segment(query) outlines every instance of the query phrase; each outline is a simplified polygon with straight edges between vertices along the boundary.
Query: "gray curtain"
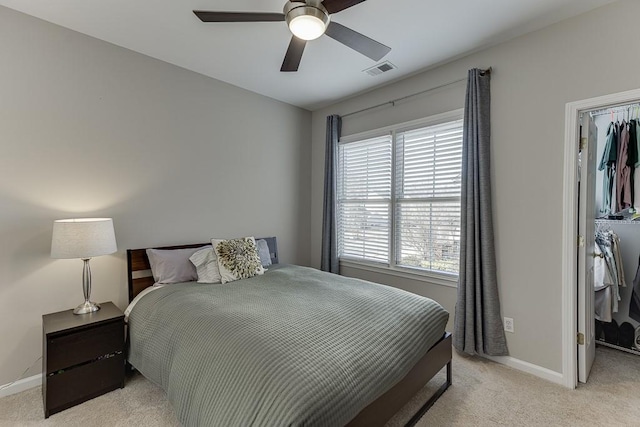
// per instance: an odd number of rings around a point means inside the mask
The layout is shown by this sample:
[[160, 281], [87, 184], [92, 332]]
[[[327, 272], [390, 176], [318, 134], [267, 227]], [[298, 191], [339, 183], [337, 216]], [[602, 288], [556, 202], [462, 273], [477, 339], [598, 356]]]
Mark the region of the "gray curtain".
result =
[[341, 117], [337, 115], [329, 115], [326, 121], [326, 139], [325, 162], [324, 196], [323, 209], [322, 250], [321, 266], [321, 270], [339, 274], [339, 264], [337, 250], [336, 200], [336, 182], [337, 146], [341, 131]]
[[508, 351], [502, 323], [497, 281], [491, 199], [490, 164], [490, 70], [485, 71], [474, 69], [469, 70], [465, 108], [463, 144], [461, 205], [461, 243], [457, 302], [455, 312], [453, 340], [455, 348], [468, 354], [507, 355]]

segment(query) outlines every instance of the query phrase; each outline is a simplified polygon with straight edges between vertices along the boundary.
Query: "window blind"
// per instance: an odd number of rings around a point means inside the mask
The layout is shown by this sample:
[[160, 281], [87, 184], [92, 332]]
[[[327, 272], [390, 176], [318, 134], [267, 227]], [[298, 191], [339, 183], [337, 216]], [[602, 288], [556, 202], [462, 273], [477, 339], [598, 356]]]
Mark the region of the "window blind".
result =
[[407, 130], [396, 130], [387, 135], [350, 142], [340, 142], [338, 149], [337, 182], [337, 204], [338, 252], [340, 258], [382, 263], [392, 267], [408, 267], [449, 274], [458, 272], [460, 241], [460, 202], [463, 120], [459, 120]]
[[402, 132], [396, 133], [396, 189], [395, 212], [396, 264], [442, 272], [457, 273], [460, 242], [460, 206], [462, 143], [462, 119], [453, 122]]
[[338, 150], [337, 201], [338, 252], [341, 257], [388, 263], [391, 221], [392, 159], [392, 142], [390, 134], [383, 136], [339, 145]]

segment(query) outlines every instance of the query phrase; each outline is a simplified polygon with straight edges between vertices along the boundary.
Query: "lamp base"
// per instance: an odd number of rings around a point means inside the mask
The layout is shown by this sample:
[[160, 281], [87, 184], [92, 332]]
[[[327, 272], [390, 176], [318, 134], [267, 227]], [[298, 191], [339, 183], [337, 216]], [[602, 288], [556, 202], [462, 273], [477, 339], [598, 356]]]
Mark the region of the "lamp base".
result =
[[74, 309], [73, 313], [77, 315], [91, 313], [100, 310], [100, 305], [92, 302], [90, 301], [85, 301], [85, 302], [81, 304], [77, 307]]

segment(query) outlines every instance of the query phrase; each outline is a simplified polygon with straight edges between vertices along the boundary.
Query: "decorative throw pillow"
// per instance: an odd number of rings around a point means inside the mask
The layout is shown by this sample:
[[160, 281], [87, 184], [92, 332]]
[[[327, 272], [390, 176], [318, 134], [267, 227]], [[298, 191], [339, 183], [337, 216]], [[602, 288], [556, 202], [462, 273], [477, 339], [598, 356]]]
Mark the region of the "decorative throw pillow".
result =
[[271, 257], [270, 252], [267, 241], [263, 239], [258, 239], [260, 240], [256, 240], [256, 244], [261, 264], [264, 268], [272, 265]]
[[222, 282], [223, 284], [233, 281], [252, 277], [256, 275], [264, 274], [264, 270], [261, 264], [254, 237], [244, 237], [230, 240], [212, 239], [213, 248], [216, 254]]
[[190, 256], [201, 249], [209, 247], [209, 245], [200, 247], [183, 249], [172, 249], [168, 250], [156, 249], [147, 249], [146, 251], [149, 261], [154, 279], [156, 283], [162, 283], [166, 284], [193, 281], [197, 280], [197, 272], [195, 267], [189, 260]]
[[211, 246], [198, 251], [192, 255], [189, 259], [197, 269], [197, 279], [198, 283], [221, 283], [221, 278], [216, 255]]

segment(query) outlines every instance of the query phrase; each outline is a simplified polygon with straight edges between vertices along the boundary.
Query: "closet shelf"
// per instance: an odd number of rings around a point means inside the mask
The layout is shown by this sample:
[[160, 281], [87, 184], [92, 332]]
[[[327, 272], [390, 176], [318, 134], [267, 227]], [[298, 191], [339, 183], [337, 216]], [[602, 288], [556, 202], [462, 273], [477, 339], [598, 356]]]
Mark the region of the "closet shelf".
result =
[[598, 218], [594, 220], [596, 224], [633, 224], [640, 225], [640, 219], [636, 220], [626, 219], [618, 220], [610, 219]]

